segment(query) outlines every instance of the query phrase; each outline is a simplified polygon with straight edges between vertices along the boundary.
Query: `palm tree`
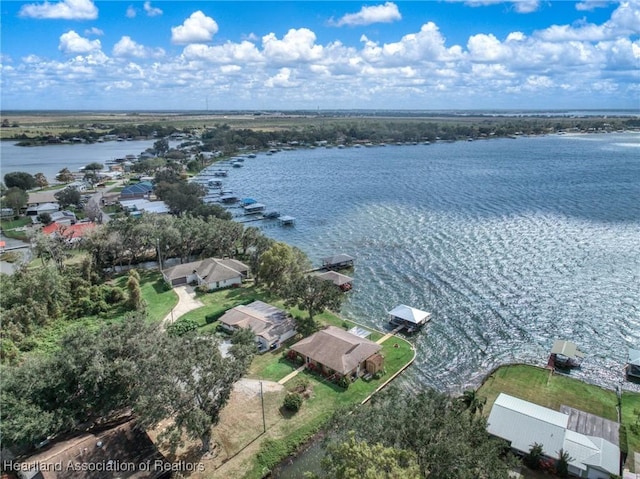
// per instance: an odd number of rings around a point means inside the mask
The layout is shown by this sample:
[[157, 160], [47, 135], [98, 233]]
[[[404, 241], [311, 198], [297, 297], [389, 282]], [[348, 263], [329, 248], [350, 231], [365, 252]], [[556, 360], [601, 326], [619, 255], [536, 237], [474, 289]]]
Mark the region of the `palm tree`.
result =
[[476, 390], [472, 389], [469, 389], [464, 391], [462, 396], [459, 398], [462, 403], [473, 415], [478, 411], [482, 413], [487, 398], [479, 396]]
[[569, 475], [568, 466], [570, 461], [574, 460], [573, 459], [568, 452], [563, 449], [558, 452], [559, 456], [556, 462], [555, 466], [557, 475], [561, 478], [567, 478]]

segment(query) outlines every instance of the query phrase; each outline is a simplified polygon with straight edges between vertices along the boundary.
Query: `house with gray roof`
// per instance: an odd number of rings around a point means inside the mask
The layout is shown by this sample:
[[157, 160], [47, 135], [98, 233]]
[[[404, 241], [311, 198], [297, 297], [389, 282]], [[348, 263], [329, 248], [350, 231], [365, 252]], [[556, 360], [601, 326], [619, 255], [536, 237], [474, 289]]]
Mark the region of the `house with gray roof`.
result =
[[153, 189], [152, 183], [147, 181], [141, 181], [141, 182], [129, 185], [123, 188], [120, 194], [120, 199], [135, 199], [148, 198], [150, 194]]
[[[605, 419], [590, 415], [587, 421], [571, 421], [571, 411], [564, 412], [551, 409], [502, 393], [496, 399], [489, 416], [487, 429], [490, 434], [507, 440], [515, 451], [523, 455], [528, 453], [534, 443], [542, 445], [544, 455], [552, 459], [557, 459], [561, 449], [570, 455], [569, 472], [574, 476], [591, 479], [609, 479], [611, 475], [620, 475], [620, 451], [615, 434], [609, 434], [610, 427], [585, 429], [576, 425], [586, 423], [607, 423]], [[573, 410], [583, 415], [587, 415], [584, 411]]]
[[246, 305], [239, 305], [227, 311], [219, 320], [222, 327], [227, 331], [232, 332], [238, 329], [250, 329], [254, 333], [258, 349], [262, 352], [278, 348], [282, 343], [296, 334], [295, 322], [291, 316], [286, 312], [264, 302], [258, 300]]
[[181, 264], [163, 270], [163, 277], [172, 287], [180, 285], [195, 283], [200, 286], [207, 285], [209, 290], [213, 290], [242, 284], [242, 279], [248, 275], [249, 267], [243, 263], [234, 259], [224, 259], [208, 258], [204, 260]]
[[357, 376], [366, 372], [373, 374], [382, 369], [383, 359], [380, 353], [382, 346], [370, 340], [356, 335], [335, 326], [328, 327], [305, 338], [291, 346], [291, 350], [301, 356], [308, 368], [319, 370], [326, 375]]

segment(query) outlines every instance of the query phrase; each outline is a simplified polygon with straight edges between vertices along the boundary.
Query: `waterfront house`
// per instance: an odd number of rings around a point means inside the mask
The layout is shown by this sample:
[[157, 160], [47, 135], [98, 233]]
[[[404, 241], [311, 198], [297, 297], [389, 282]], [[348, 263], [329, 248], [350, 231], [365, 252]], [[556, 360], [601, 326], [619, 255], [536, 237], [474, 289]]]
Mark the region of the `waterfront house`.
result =
[[177, 265], [162, 271], [164, 278], [172, 287], [182, 285], [194, 283], [201, 286], [206, 285], [209, 290], [213, 290], [241, 284], [243, 279], [247, 276], [249, 270], [248, 266], [241, 262], [233, 259], [226, 259], [206, 258], [208, 259]]
[[496, 399], [489, 416], [487, 429], [489, 433], [508, 441], [515, 452], [521, 455], [526, 455], [534, 443], [542, 445], [544, 456], [550, 459], [557, 459], [561, 449], [570, 455], [569, 473], [577, 477], [593, 479], [609, 479], [611, 475], [620, 475], [620, 450], [618, 446], [619, 429], [617, 423], [563, 405], [562, 411], [557, 411], [502, 393]]
[[49, 444], [39, 451], [30, 456], [17, 458], [13, 462], [19, 479], [98, 479], [102, 478], [137, 479], [167, 479], [171, 477], [171, 465], [158, 450], [145, 431], [136, 426], [133, 420], [117, 426], [94, 433], [88, 433]]
[[351, 290], [353, 285], [353, 278], [343, 274], [333, 271], [328, 271], [326, 272], [320, 272], [315, 274], [318, 278], [326, 281], [330, 281], [337, 286], [344, 292]]
[[255, 301], [247, 305], [239, 305], [227, 311], [219, 320], [222, 327], [230, 333], [238, 329], [250, 329], [255, 334], [255, 338], [259, 351], [263, 352], [278, 348], [282, 343], [296, 334], [295, 323], [292, 317], [286, 312], [261, 301]]
[[365, 373], [374, 374], [382, 370], [384, 362], [380, 352], [382, 348], [379, 344], [334, 326], [328, 327], [305, 338], [291, 346], [291, 350], [298, 354], [303, 360], [307, 368], [317, 370], [326, 375], [351, 376], [358, 376]]
[[28, 197], [27, 206], [37, 206], [46, 203], [53, 203], [57, 202], [56, 194], [62, 190], [50, 190], [46, 191], [33, 192], [29, 193]]
[[322, 259], [323, 268], [330, 270], [345, 269], [353, 267], [354, 263], [354, 258], [346, 254], [339, 254], [327, 257]]
[[628, 351], [628, 358], [626, 368], [626, 372], [627, 378], [631, 378], [640, 379], [640, 350], [637, 350], [629, 348]]

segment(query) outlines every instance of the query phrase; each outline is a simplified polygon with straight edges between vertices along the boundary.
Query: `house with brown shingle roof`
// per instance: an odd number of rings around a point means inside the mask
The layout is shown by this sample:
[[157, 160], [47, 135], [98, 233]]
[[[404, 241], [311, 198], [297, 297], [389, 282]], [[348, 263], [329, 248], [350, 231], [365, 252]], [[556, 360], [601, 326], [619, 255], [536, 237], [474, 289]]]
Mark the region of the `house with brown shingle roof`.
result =
[[327, 375], [337, 374], [341, 376], [357, 376], [365, 372], [374, 374], [383, 368], [383, 358], [380, 352], [382, 348], [379, 344], [351, 333], [335, 326], [328, 326], [327, 328], [317, 332], [293, 345], [290, 349], [301, 356], [308, 368], [318, 370]]
[[207, 285], [209, 290], [213, 290], [241, 284], [243, 279], [247, 276], [249, 270], [248, 266], [241, 262], [234, 259], [226, 259], [206, 258], [208, 259], [177, 265], [163, 270], [164, 279], [173, 287], [174, 286], [196, 283], [199, 285]]
[[232, 332], [238, 329], [251, 329], [255, 335], [258, 348], [262, 352], [279, 347], [282, 343], [296, 334], [295, 323], [292, 317], [286, 312], [264, 302], [258, 300], [246, 305], [239, 305], [227, 311], [219, 320], [222, 327], [228, 331]]

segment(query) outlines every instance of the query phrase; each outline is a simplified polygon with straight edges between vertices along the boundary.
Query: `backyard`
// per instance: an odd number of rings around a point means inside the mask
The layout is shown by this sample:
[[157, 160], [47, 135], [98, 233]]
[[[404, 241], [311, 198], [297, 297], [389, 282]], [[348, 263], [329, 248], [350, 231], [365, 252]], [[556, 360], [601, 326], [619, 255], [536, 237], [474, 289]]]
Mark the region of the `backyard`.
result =
[[[489, 375], [478, 391], [479, 396], [488, 398], [483, 412], [488, 415], [498, 395], [503, 392], [517, 397], [558, 411], [563, 404], [617, 422], [618, 399], [615, 392], [571, 378], [561, 374], [552, 374], [550, 370], [528, 365], [507, 365], [499, 368]], [[640, 394], [631, 392], [624, 392], [621, 397], [622, 413], [622, 423], [625, 427], [627, 432], [627, 445], [629, 452], [627, 466], [634, 472], [633, 455], [632, 451], [640, 451], [640, 430], [631, 427], [637, 419], [633, 409], [640, 410]], [[619, 447], [624, 451], [624, 444]]]
[[[385, 359], [385, 373], [378, 379], [358, 379], [345, 389], [319, 375], [304, 370], [281, 386], [278, 382], [299, 366], [283, 357], [287, 347], [296, 342], [300, 337], [293, 337], [279, 350], [255, 356], [245, 379], [237, 384], [231, 399], [223, 411], [220, 423], [212, 430], [217, 447], [213, 456], [200, 459], [205, 468], [204, 472], [191, 474], [192, 478], [231, 477], [260, 478], [314, 434], [334, 412], [343, 408], [361, 403], [395, 374], [411, 363], [415, 352], [408, 341], [395, 336], [382, 343], [382, 353]], [[308, 314], [295, 308], [285, 308], [283, 302], [271, 296], [268, 292], [253, 286], [234, 288], [197, 295], [205, 306], [181, 316], [198, 321], [200, 332], [215, 331], [218, 324], [217, 320], [226, 310], [240, 304], [247, 304], [258, 299], [287, 310], [296, 317]], [[287, 391], [299, 388], [301, 384], [305, 385], [305, 397], [301, 409], [295, 414], [286, 412], [282, 406]], [[357, 325], [330, 312], [325, 312], [314, 317], [322, 325], [332, 325], [347, 329]], [[193, 448], [188, 445], [179, 452], [175, 460], [194, 460]], [[376, 341], [384, 335], [378, 331], [370, 330], [369, 339]], [[262, 412], [260, 386], [264, 395], [264, 418]], [[266, 425], [266, 433], [263, 429], [263, 420]]]

